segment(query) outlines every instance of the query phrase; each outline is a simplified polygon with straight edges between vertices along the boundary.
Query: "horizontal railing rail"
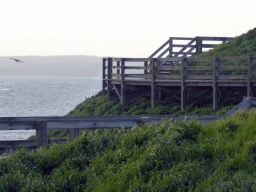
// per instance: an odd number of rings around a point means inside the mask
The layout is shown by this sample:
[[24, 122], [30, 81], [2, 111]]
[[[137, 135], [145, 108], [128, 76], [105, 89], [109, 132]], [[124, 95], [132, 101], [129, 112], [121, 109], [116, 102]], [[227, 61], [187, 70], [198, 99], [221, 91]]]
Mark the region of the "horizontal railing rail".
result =
[[[256, 57], [246, 56], [242, 56], [238, 57], [225, 57], [203, 58], [174, 58], [170, 57], [164, 58], [105, 58], [104, 61], [108, 61], [108, 64], [104, 63], [103, 70], [103, 83], [106, 88], [105, 80], [121, 80], [125, 81], [137, 78], [145, 79], [149, 80], [149, 81], [153, 79], [153, 70], [155, 76], [154, 81], [160, 79], [164, 80], [181, 79], [181, 77], [184, 77], [184, 81], [193, 80], [213, 80], [214, 70], [216, 70], [216, 76], [215, 80], [219, 81], [226, 80], [226, 81], [233, 80], [241, 80], [248, 81], [249, 78], [251, 81], [255, 79], [256, 73], [254, 74], [256, 67], [252, 65], [252, 61], [256, 59]], [[186, 66], [179, 65], [175, 66], [169, 65], [160, 65], [162, 61], [175, 62], [183, 62]], [[243, 63], [237, 64], [229, 63], [233, 61], [238, 61]], [[135, 66], [130, 65], [134, 62], [141, 62]], [[126, 73], [127, 70], [133, 71], [129, 73]], [[129, 62], [129, 66], [127, 66], [127, 62]], [[141, 73], [137, 73], [138, 69]], [[219, 62], [215, 62], [216, 59]], [[122, 63], [122, 66], [119, 64]]]
[[148, 116], [142, 115], [136, 116], [98, 116], [82, 117], [78, 116], [60, 117], [0, 117], [0, 130], [29, 130], [33, 129], [36, 130], [36, 140], [20, 140], [4, 141], [0, 141], [0, 151], [4, 152], [9, 149], [21, 146], [31, 147], [34, 148], [42, 146], [46, 146], [52, 142], [59, 143], [63, 143], [67, 142], [67, 139], [48, 140], [47, 137], [47, 130], [52, 129], [69, 129], [78, 131], [70, 138], [72, 139], [78, 136], [79, 129], [87, 129], [118, 128], [122, 127], [127, 128], [131, 128], [135, 126], [146, 123], [156, 123], [160, 122], [164, 119], [198, 119], [202, 121], [202, 123], [206, 124], [218, 119], [224, 118], [224, 115], [184, 115], [180, 116], [172, 115], [152, 115]]
[[[184, 58], [188, 56], [197, 55], [203, 52], [203, 48], [213, 48], [219, 44], [208, 44], [203, 41], [218, 41], [222, 43], [224, 43], [233, 39], [235, 38], [231, 37], [208, 37], [198, 36], [194, 38], [180, 37], [171, 37], [153, 53], [148, 57], [151, 58], [162, 58], [163, 56], [168, 57], [180, 57]], [[179, 44], [180, 41], [190, 41], [186, 44]], [[176, 51], [175, 52], [173, 48], [181, 48], [180, 50]], [[175, 41], [179, 41], [176, 44]]]

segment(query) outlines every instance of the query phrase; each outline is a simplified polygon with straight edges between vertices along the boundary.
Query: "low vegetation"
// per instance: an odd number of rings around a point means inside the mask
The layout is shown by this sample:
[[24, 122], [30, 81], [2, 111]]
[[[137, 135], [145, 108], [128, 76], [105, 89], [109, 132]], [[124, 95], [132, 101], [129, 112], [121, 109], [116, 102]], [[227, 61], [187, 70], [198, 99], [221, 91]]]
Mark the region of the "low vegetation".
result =
[[256, 191], [256, 163], [255, 159], [256, 143], [255, 138], [256, 110], [254, 109], [249, 112], [246, 110], [238, 113], [234, 116], [205, 125], [196, 120], [187, 122], [180, 120], [165, 119], [160, 123], [151, 125], [147, 124], [135, 127], [127, 130], [123, 129], [86, 131], [77, 139], [64, 145], [52, 144], [49, 149], [41, 147], [37, 151], [27, 152], [24, 148], [5, 158], [0, 159], [0, 191], [126, 191], [250, 191]]

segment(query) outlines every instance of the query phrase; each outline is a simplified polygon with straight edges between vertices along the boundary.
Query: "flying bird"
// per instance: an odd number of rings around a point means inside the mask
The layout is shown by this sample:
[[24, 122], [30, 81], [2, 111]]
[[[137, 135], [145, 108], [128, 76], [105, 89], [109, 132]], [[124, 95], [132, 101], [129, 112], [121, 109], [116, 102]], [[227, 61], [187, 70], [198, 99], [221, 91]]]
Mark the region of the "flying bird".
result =
[[10, 59], [16, 61], [14, 62], [18, 62], [25, 63], [17, 59], [10, 58]]

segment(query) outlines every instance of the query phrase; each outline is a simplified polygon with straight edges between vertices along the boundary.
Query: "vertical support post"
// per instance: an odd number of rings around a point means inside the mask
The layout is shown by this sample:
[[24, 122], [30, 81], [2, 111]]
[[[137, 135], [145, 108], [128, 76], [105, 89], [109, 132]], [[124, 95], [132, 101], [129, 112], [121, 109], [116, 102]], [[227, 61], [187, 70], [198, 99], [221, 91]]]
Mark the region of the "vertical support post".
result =
[[185, 107], [186, 95], [186, 85], [185, 81], [186, 79], [186, 75], [187, 59], [186, 58], [182, 58], [181, 61], [181, 111], [185, 111]]
[[226, 38], [224, 37], [222, 40], [222, 44], [224, 44], [226, 42]]
[[218, 79], [218, 67], [220, 63], [220, 59], [215, 57], [214, 56], [213, 67], [213, 110], [217, 110], [217, 106], [219, 98], [218, 89], [217, 81]]
[[106, 68], [106, 58], [103, 58], [103, 60], [102, 65], [103, 63], [102, 70], [103, 70], [102, 73], [102, 93], [104, 97], [106, 94], [106, 89], [105, 91], [106, 84], [105, 80], [106, 74], [106, 70], [105, 72]]
[[45, 121], [36, 121], [36, 146], [37, 148], [43, 146], [47, 146], [48, 142], [47, 137], [47, 122]]
[[[147, 67], [148, 65], [148, 61], [144, 61], [144, 67]], [[144, 74], [147, 74], [148, 72], [148, 70], [146, 69], [144, 69]]]
[[153, 57], [150, 62], [151, 63], [152, 71], [152, 75], [151, 90], [151, 108], [155, 108], [156, 104], [155, 99], [156, 101], [156, 85], [155, 80], [156, 76], [155, 71], [155, 60]]
[[71, 139], [75, 139], [74, 138], [78, 137], [79, 133], [79, 129], [71, 129], [69, 130], [70, 132], [69, 138]]
[[253, 96], [252, 93], [253, 95], [252, 88], [252, 82], [251, 84], [252, 78], [252, 59], [253, 59], [250, 55], [248, 58], [248, 65], [247, 76], [248, 74], [247, 81], [247, 97]]
[[162, 91], [158, 91], [158, 100], [160, 101], [162, 98]]
[[[119, 69], [120, 65], [120, 61], [117, 61], [117, 74], [120, 75], [120, 67]], [[117, 79], [120, 79], [120, 77], [117, 77]]]
[[112, 69], [112, 58], [108, 58], [108, 72], [107, 76], [108, 74], [107, 87], [107, 101], [110, 101], [110, 92], [112, 87], [111, 83]]
[[[169, 57], [172, 57], [173, 49], [173, 39], [171, 36], [169, 39]], [[173, 66], [173, 61], [170, 61], [170, 66]], [[172, 73], [172, 71], [169, 72]]]
[[196, 55], [200, 54], [201, 52], [202, 54], [202, 49], [201, 44], [202, 46], [202, 39], [201, 41], [200, 37], [196, 37]]
[[125, 103], [125, 87], [126, 89], [125, 84], [125, 60], [123, 59], [121, 59], [121, 105], [124, 105]]

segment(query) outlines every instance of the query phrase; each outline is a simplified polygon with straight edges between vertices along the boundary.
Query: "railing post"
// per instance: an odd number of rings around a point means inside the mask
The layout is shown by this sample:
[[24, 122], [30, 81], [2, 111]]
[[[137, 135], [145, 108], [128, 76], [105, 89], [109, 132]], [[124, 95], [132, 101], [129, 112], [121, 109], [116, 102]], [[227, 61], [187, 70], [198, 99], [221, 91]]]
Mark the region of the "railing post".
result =
[[217, 110], [217, 106], [219, 98], [218, 90], [218, 86], [217, 82], [218, 78], [218, 67], [220, 63], [220, 59], [215, 57], [214, 56], [213, 65], [213, 110]]
[[[117, 61], [117, 74], [120, 75], [120, 67], [119, 69], [120, 65], [120, 61]], [[117, 79], [120, 79], [120, 77], [117, 77]]]
[[125, 60], [123, 59], [121, 59], [121, 105], [124, 105], [125, 103], [125, 95], [126, 91], [125, 82]]
[[196, 55], [197, 55], [201, 53], [202, 53], [202, 49], [201, 44], [202, 46], [202, 41], [200, 37], [196, 37]]
[[152, 75], [151, 88], [151, 108], [155, 108], [156, 104], [155, 102], [156, 98], [156, 85], [155, 80], [156, 76], [155, 71], [155, 59], [152, 58], [150, 62], [151, 62], [152, 71]]
[[106, 84], [105, 80], [106, 74], [106, 70], [105, 72], [106, 68], [106, 58], [103, 58], [103, 62], [102, 65], [103, 63], [102, 70], [103, 70], [102, 73], [102, 92], [103, 96], [106, 96], [106, 89], [105, 91]]
[[110, 92], [112, 87], [111, 83], [112, 71], [112, 58], [108, 58], [108, 72], [107, 76], [108, 74], [107, 89], [107, 101], [110, 101]]
[[[148, 61], [144, 61], [144, 67], [147, 67], [148, 65]], [[148, 72], [148, 70], [146, 69], [144, 69], [144, 74], [147, 74]]]
[[253, 76], [252, 71], [252, 59], [253, 59], [250, 55], [248, 58], [248, 65], [247, 76], [248, 74], [247, 81], [247, 97], [253, 96], [252, 87], [252, 82], [251, 84], [252, 78], [252, 74]]
[[70, 129], [70, 133], [69, 137], [70, 139], [74, 139], [74, 138], [78, 137], [79, 133], [79, 129]]
[[45, 121], [36, 121], [36, 146], [37, 148], [42, 146], [46, 146], [48, 145], [47, 134], [47, 122]]
[[182, 58], [181, 63], [181, 111], [184, 111], [185, 109], [186, 93], [186, 85], [185, 81], [186, 79], [186, 75], [187, 59], [186, 58]]

